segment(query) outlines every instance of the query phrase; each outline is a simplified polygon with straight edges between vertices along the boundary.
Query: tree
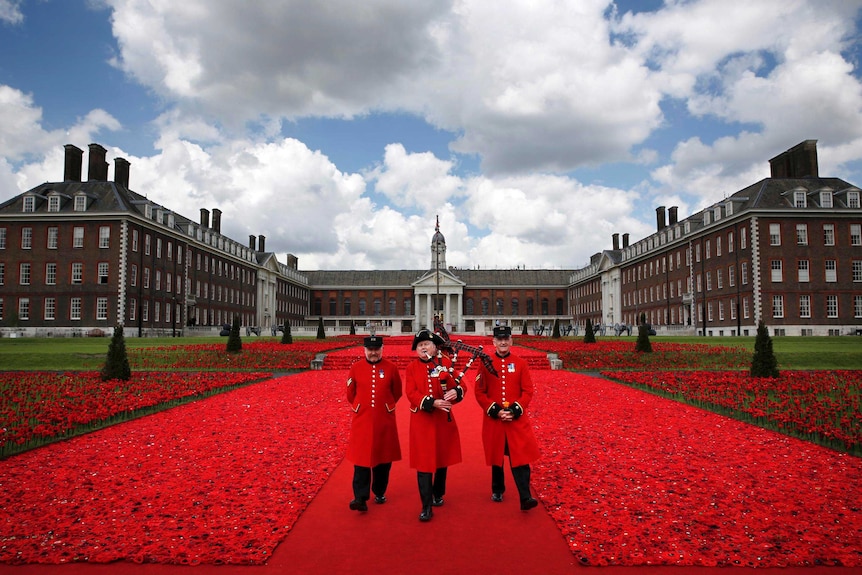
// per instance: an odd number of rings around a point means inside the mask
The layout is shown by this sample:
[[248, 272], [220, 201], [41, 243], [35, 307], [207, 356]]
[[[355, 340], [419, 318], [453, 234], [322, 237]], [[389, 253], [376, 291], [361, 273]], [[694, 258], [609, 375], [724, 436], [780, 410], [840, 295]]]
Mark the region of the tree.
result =
[[753, 377], [764, 377], [775, 378], [779, 377], [779, 371], [777, 365], [777, 360], [774, 354], [772, 340], [767, 329], [762, 320], [758, 324], [757, 334], [755, 342], [755, 349], [749, 374]]
[[584, 343], [596, 343], [596, 340], [591, 320], [587, 318], [586, 323], [584, 341]]
[[290, 324], [289, 320], [285, 320], [281, 341], [282, 344], [291, 344], [293, 343]]
[[101, 371], [101, 377], [102, 381], [107, 381], [113, 379], [117, 379], [128, 381], [131, 377], [131, 371], [126, 348], [123, 330], [123, 326], [119, 325], [114, 328], [113, 335], [108, 350], [105, 364]]
[[559, 319], [555, 319], [555, 321], [553, 327], [552, 338], [558, 339], [562, 337], [561, 336], [559, 324]]
[[319, 317], [319, 320], [317, 332], [316, 339], [325, 339], [326, 335], [325, 336], [324, 322], [321, 315], [321, 317]]
[[650, 353], [653, 351], [649, 337], [650, 326], [644, 321], [646, 317], [642, 316], [642, 320], [638, 327], [638, 333], [635, 351], [637, 352]]
[[227, 353], [240, 353], [242, 349], [242, 341], [240, 335], [240, 319], [238, 315], [234, 315], [233, 323], [228, 338], [226, 349]]

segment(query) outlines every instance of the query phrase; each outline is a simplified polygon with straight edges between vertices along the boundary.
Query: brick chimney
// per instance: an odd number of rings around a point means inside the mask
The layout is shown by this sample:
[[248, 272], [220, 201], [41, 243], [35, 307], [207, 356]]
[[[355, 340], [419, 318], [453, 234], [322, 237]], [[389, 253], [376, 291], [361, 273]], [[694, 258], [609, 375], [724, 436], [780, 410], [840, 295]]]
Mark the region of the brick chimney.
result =
[[64, 181], [69, 182], [81, 182], [83, 162], [83, 150], [71, 144], [64, 145], [65, 150], [64, 169]]
[[256, 248], [256, 237], [257, 236], [249, 234], [249, 248], [253, 251], [257, 251]]
[[99, 144], [91, 143], [89, 147], [88, 181], [108, 181], [108, 165], [106, 158], [107, 150]]
[[222, 211], [216, 208], [212, 210], [212, 227], [217, 233], [221, 233], [220, 227]]
[[612, 240], [613, 250], [619, 250], [619, 233], [616, 233], [612, 234]]
[[668, 209], [669, 221], [669, 225], [673, 226], [678, 223], [678, 206], [673, 206]]
[[817, 140], [806, 140], [773, 158], [770, 160], [771, 178], [796, 178], [819, 177], [818, 159], [817, 155], [816, 144]]
[[261, 252], [265, 252], [265, 236], [261, 235], [258, 236], [259, 251]]
[[656, 210], [657, 230], [659, 231], [663, 230], [666, 226], [666, 221], [665, 206], [658, 206]]
[[209, 210], [204, 208], [200, 208], [200, 226], [205, 229], [210, 227], [209, 218]]
[[130, 163], [123, 158], [117, 157], [114, 161], [115, 165], [114, 170], [114, 182], [118, 185], [122, 186], [128, 189], [129, 187]]
[[629, 233], [624, 233], [622, 237], [622, 248], [624, 249], [629, 247]]

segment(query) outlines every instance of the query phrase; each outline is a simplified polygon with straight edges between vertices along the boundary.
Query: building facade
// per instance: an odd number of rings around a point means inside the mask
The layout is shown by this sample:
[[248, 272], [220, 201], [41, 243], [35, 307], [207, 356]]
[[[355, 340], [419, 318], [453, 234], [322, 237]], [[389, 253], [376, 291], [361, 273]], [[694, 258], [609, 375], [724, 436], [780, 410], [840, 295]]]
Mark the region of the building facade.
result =
[[43, 184], [0, 204], [0, 336], [63, 336], [109, 334], [114, 325], [124, 325], [127, 336], [216, 334], [237, 315], [250, 332], [269, 334], [288, 321], [297, 334], [314, 333], [322, 318], [327, 333], [371, 332], [390, 334], [410, 333], [439, 321], [452, 333], [490, 334], [496, 324], [509, 324], [515, 333], [548, 334], [556, 321], [564, 333], [578, 333], [589, 319], [599, 331], [637, 325], [642, 317], [661, 334], [753, 335], [760, 319], [777, 335], [840, 335], [862, 329], [862, 212], [859, 188], [840, 179], [819, 177], [815, 140], [806, 141], [770, 160], [772, 175], [681, 221], [676, 207], [656, 209], [656, 232], [631, 244], [628, 234], [612, 235], [612, 248], [595, 254], [586, 268], [566, 270], [453, 268], [446, 264], [446, 241], [437, 224], [431, 243], [428, 269], [301, 271], [294, 255], [283, 264], [265, 248], [265, 236], [251, 236], [245, 245], [221, 234], [222, 211], [201, 209], [199, 221], [190, 220], [128, 188], [130, 163], [120, 157], [114, 160], [114, 180], [109, 182], [105, 148], [95, 143], [89, 146], [88, 177], [83, 181], [83, 150], [67, 144], [63, 181]]

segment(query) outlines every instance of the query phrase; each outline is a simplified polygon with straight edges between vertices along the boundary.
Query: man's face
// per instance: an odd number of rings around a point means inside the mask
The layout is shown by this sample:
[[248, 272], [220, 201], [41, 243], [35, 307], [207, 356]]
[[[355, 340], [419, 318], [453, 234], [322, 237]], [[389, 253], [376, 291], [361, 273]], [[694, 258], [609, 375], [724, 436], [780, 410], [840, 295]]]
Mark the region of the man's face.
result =
[[419, 358], [423, 359], [427, 359], [436, 355], [437, 351], [436, 345], [432, 341], [428, 340], [425, 340], [418, 343], [416, 349], [417, 354]]
[[512, 339], [510, 335], [506, 337], [493, 337], [493, 344], [498, 355], [504, 356], [509, 353], [512, 343]]
[[374, 363], [382, 359], [382, 347], [378, 348], [370, 348], [366, 347], [365, 349], [364, 347], [366, 360], [369, 362]]

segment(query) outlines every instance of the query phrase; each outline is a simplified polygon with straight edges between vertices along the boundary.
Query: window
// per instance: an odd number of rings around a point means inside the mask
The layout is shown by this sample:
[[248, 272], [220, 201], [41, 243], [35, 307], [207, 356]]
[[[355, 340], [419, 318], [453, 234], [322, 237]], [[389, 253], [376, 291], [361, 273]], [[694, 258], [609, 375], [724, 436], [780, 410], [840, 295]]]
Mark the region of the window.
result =
[[23, 212], [35, 212], [35, 198], [32, 196], [25, 196], [23, 199]]
[[722, 254], [722, 243], [721, 238], [720, 236], [716, 238], [716, 256], [721, 256]]
[[809, 274], [810, 270], [809, 260], [799, 260], [797, 263], [798, 277], [798, 281], [803, 283], [805, 282], [809, 282], [810, 276]]
[[84, 227], [73, 227], [73, 248], [83, 248], [84, 242]]
[[534, 300], [531, 298], [527, 298], [526, 303], [527, 311], [527, 315], [534, 315]]
[[372, 305], [373, 315], [378, 316], [382, 315], [382, 301], [378, 298], [373, 298]]
[[775, 246], [781, 246], [781, 235], [780, 224], [775, 223], [769, 225], [770, 245]]
[[805, 191], [794, 191], [794, 207], [799, 208], [807, 208], [807, 197]]
[[28, 227], [24, 227], [26, 228], [22, 228], [21, 243], [21, 249], [31, 249], [32, 245], [32, 228]]
[[142, 321], [146, 322], [149, 321], [149, 301], [144, 301], [142, 307]]
[[3, 298], [0, 298], [0, 319], [1, 321], [4, 317], [4, 302]]
[[53, 195], [48, 197], [48, 212], [60, 212], [60, 197], [56, 195]]
[[799, 300], [799, 314], [800, 318], [810, 318], [810, 295], [800, 295]]
[[847, 207], [852, 208], [860, 208], [860, 195], [858, 191], [848, 191], [847, 194]]
[[705, 259], [708, 259], [707, 260], [711, 258], [711, 240], [707, 240], [705, 246]]
[[833, 283], [837, 281], [836, 266], [836, 260], [824, 260], [825, 278], [825, 282]]
[[727, 272], [728, 270], [728, 282], [730, 287], [734, 287], [735, 285], [735, 267], [733, 266], [729, 266]]
[[[162, 239], [157, 237], [156, 242], [156, 257], [157, 259], [161, 259], [162, 255]], [[221, 270], [219, 270], [219, 275], [221, 275]]]
[[732, 253], [734, 250], [734, 235], [732, 231], [728, 233], [727, 240], [728, 253]]
[[5, 263], [0, 262], [0, 285], [4, 285], [5, 283]]
[[129, 273], [130, 281], [130, 285], [132, 286], [136, 286], [137, 284], [137, 273], [138, 269], [136, 264], [132, 264], [130, 270], [130, 275]]
[[29, 298], [19, 298], [18, 315], [20, 320], [29, 320], [30, 303]]
[[[145, 267], [144, 269], [143, 267], [143, 287], [145, 288], [149, 288], [150, 286], [150, 269]], [[207, 297], [206, 292], [204, 295], [205, 299]]]
[[749, 301], [747, 296], [745, 297], [744, 297], [742, 302], [743, 304], [743, 318], [748, 319], [750, 314], [749, 309]]
[[782, 295], [773, 295], [772, 299], [773, 305], [773, 311], [772, 318], [784, 318], [784, 303]]
[[481, 307], [481, 314], [484, 315], [488, 315], [489, 313], [489, 300], [486, 298], [482, 298], [480, 303]]
[[808, 237], [807, 224], [796, 224], [796, 231], [797, 245], [808, 245]]
[[388, 302], [388, 315], [393, 316], [397, 314], [397, 306], [395, 298], [390, 298]]
[[99, 248], [110, 248], [110, 231], [111, 231], [109, 226], [100, 226], [99, 231]]
[[19, 263], [19, 285], [30, 285], [31, 273], [31, 263]]
[[465, 303], [465, 315], [474, 315], [474, 302], [472, 298], [466, 298]]
[[826, 314], [828, 318], [838, 318], [838, 295], [826, 295]]
[[48, 232], [47, 241], [47, 245], [46, 243], [48, 249], [58, 249], [58, 233], [59, 229], [56, 227], [49, 227], [47, 231]]
[[6, 238], [7, 232], [5, 227], [1, 228], [0, 229], [0, 249], [5, 249], [6, 247]]
[[82, 301], [80, 297], [72, 297], [70, 304], [70, 320], [81, 320], [81, 313]]
[[820, 206], [824, 208], [833, 208], [833, 199], [832, 192], [828, 191], [820, 191]]
[[852, 263], [852, 274], [853, 282], [862, 282], [862, 261], [858, 260], [854, 260]]
[[[161, 290], [161, 270], [155, 270], [155, 290]], [[221, 286], [218, 286], [218, 294], [217, 301], [221, 301]]]
[[345, 298], [343, 304], [343, 315], [348, 316], [350, 316], [352, 312], [351, 307], [351, 299], [349, 298]]
[[145, 234], [144, 241], [145, 246], [144, 247], [144, 251], [145, 255], [150, 255], [151, 251], [151, 237], [149, 234]]
[[137, 307], [137, 299], [130, 299], [129, 304], [129, 321], [136, 321]]
[[719, 301], [718, 304], [718, 311], [719, 321], [723, 321], [725, 319], [724, 308], [724, 301]]
[[98, 265], [98, 284], [108, 284], [109, 268], [109, 264], [106, 262], [100, 262]]
[[[854, 295], [854, 318], [862, 318], [862, 295]], [[2, 300], [0, 300], [0, 319], [2, 319]]]
[[741, 265], [741, 284], [743, 285], [747, 285], [748, 281], [748, 266], [747, 262], [743, 262]]
[[71, 284], [81, 284], [83, 280], [83, 263], [77, 262], [72, 263], [71, 272]]
[[519, 300], [517, 297], [513, 297], [511, 301], [511, 307], [512, 305], [511, 314], [514, 315], [518, 315], [519, 313]]
[[45, 280], [45, 285], [56, 285], [57, 263], [46, 263]]
[[82, 195], [77, 195], [74, 199], [74, 211], [78, 212], [82, 212], [86, 211], [87, 207], [87, 200], [86, 196]]
[[772, 282], [783, 282], [783, 275], [782, 260], [772, 260], [770, 265], [771, 269], [771, 278]]
[[862, 245], [862, 225], [858, 224], [850, 224], [850, 245], [854, 246], [858, 246]]
[[365, 316], [366, 314], [366, 300], [361, 298], [358, 302], [359, 311], [359, 315], [361, 316]]
[[835, 245], [834, 224], [823, 224], [824, 240], [824, 245], [829, 246]]
[[138, 251], [139, 239], [139, 234], [137, 230], [133, 230], [132, 233], [132, 249], [133, 253]]
[[497, 298], [495, 301], [495, 313], [499, 315], [502, 315], [504, 310], [504, 303], [502, 298]]
[[52, 297], [45, 298], [44, 307], [44, 320], [54, 320], [56, 311], [56, 299]]
[[96, 303], [96, 320], [108, 320], [108, 298], [104, 297], [98, 297]]
[[740, 249], [745, 250], [747, 246], [747, 232], [746, 228], [741, 228], [740, 231]]
[[723, 286], [723, 277], [722, 270], [717, 268], [716, 272], [717, 288], [722, 290]]

